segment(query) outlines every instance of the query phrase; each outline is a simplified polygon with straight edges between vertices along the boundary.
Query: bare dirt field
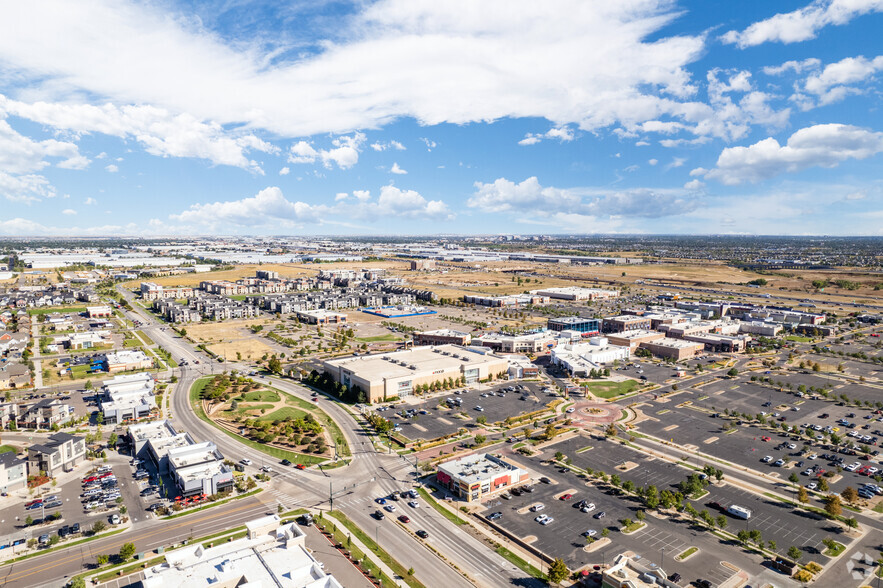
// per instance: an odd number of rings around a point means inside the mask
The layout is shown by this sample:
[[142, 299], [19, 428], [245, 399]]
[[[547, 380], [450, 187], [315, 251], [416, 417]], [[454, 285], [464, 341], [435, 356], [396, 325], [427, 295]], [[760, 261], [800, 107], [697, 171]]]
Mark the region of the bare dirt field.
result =
[[231, 359], [236, 357], [237, 351], [243, 359], [257, 359], [268, 353], [272, 354], [276, 351], [248, 328], [252, 325], [264, 325], [266, 329], [274, 323], [269, 319], [248, 319], [240, 321], [228, 321], [217, 323], [194, 324], [186, 326], [188, 335], [201, 343], [205, 343], [212, 352]]

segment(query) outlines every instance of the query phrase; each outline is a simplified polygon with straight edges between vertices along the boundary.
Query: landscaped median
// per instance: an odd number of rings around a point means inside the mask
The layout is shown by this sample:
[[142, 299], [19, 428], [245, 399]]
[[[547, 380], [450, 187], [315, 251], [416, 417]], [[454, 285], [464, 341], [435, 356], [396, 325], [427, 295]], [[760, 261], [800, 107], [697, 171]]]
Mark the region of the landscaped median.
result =
[[[421, 582], [414, 578], [412, 574], [413, 570], [406, 569], [385, 550], [381, 547], [367, 534], [340, 511], [333, 511], [326, 514], [338, 522], [349, 532], [353, 535], [364, 545], [374, 553], [376, 557], [392, 570], [394, 574], [400, 577], [412, 588], [426, 588]], [[387, 578], [388, 583], [382, 583], [383, 586], [394, 586], [398, 585]]]
[[99, 539], [108, 537], [119, 534], [128, 529], [128, 527], [121, 529], [116, 529], [109, 532], [98, 534], [68, 543], [61, 543], [54, 547], [46, 549], [39, 549], [35, 552], [5, 560], [0, 565], [3, 566], [58, 551], [93, 541]]
[[[211, 382], [214, 376], [206, 376], [195, 381], [189, 392], [189, 401], [195, 413], [199, 418], [240, 442], [252, 448], [262, 452], [281, 461], [286, 459], [294, 463], [309, 465], [325, 462], [327, 458], [314, 456], [287, 450], [253, 440], [240, 434], [235, 431], [221, 425], [207, 415], [204, 409], [201, 399], [201, 395], [206, 386]], [[271, 387], [270, 391], [276, 394], [285, 394]], [[349, 448], [345, 446], [345, 454], [349, 454]], [[314, 407], [308, 406], [312, 410], [319, 410]], [[322, 413], [327, 419], [331, 418]], [[343, 446], [347, 445], [344, 440]], [[289, 394], [285, 396], [292, 398]]]

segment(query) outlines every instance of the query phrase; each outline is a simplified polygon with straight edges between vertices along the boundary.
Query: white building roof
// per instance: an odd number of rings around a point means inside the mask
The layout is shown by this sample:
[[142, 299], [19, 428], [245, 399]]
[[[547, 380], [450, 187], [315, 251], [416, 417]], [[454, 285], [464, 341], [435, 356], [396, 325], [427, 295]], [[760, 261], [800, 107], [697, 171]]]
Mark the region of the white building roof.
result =
[[145, 570], [144, 586], [151, 588], [194, 588], [215, 585], [234, 585], [255, 588], [343, 588], [335, 578], [325, 573], [303, 543], [304, 534], [294, 523], [278, 528], [275, 533], [223, 543], [207, 549], [199, 544], [166, 553], [166, 562]]

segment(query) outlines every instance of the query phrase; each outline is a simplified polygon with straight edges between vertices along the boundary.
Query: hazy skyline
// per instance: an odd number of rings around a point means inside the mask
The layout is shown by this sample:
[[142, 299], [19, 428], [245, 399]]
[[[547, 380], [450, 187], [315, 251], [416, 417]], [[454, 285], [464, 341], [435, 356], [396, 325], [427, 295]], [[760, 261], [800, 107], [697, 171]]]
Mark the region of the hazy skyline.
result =
[[0, 6], [0, 235], [320, 234], [621, 233], [883, 235], [883, 123], [879, 114], [883, 50], [883, 0], [701, 2], [697, 1], [552, 2], [379, 0], [374, 2], [224, 2], [35, 1]]

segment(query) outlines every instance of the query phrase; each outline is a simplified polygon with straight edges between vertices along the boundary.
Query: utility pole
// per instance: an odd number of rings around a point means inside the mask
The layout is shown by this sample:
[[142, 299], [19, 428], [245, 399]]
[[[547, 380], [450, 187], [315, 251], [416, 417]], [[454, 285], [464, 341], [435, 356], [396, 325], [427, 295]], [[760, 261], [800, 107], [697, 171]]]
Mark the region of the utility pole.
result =
[[330, 506], [329, 510], [333, 512], [333, 481], [329, 480], [329, 502]]

